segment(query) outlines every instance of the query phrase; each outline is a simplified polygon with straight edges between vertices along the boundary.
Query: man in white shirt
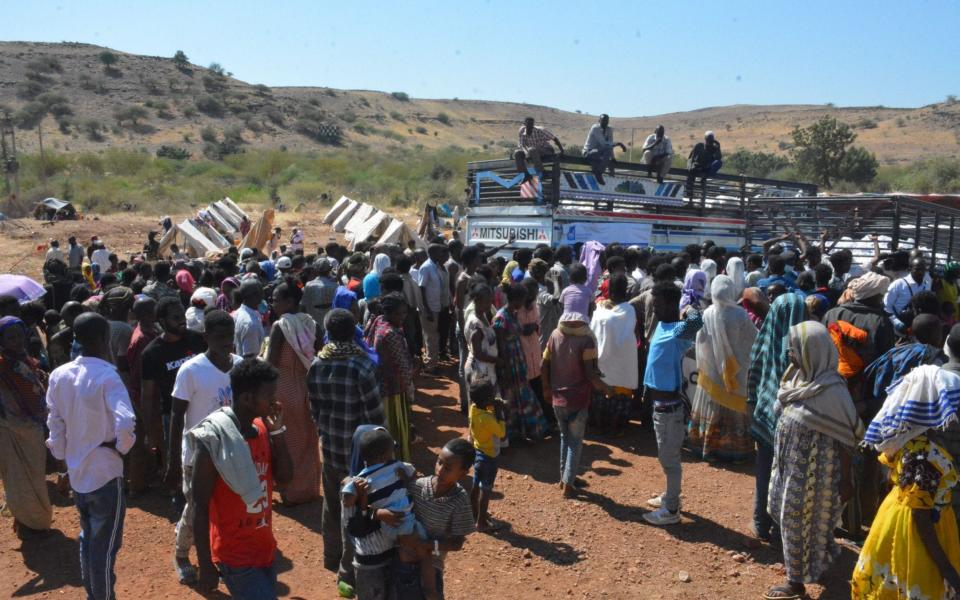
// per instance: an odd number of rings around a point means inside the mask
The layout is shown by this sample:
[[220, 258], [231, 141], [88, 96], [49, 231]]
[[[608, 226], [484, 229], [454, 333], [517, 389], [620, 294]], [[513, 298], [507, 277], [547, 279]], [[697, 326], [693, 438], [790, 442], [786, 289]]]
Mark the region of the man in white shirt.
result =
[[261, 318], [258, 308], [263, 299], [263, 292], [262, 285], [255, 279], [248, 279], [243, 282], [239, 289], [239, 294], [242, 304], [235, 313], [234, 352], [244, 358], [254, 357], [259, 355], [265, 336]]
[[[204, 338], [207, 344], [207, 351], [185, 362], [178, 371], [172, 393], [172, 417], [170, 422], [168, 455], [169, 461], [165, 478], [167, 485], [171, 487], [180, 481], [186, 502], [180, 519], [176, 527], [175, 566], [180, 583], [189, 584], [196, 582], [196, 571], [189, 561], [189, 550], [194, 545], [193, 522], [195, 509], [191, 491], [193, 464], [193, 455], [182, 441], [184, 434], [217, 409], [232, 405], [232, 393], [229, 374], [232, 367], [242, 359], [231, 352], [234, 344], [234, 321], [226, 311], [214, 310], [207, 313], [204, 318]], [[177, 477], [182, 465], [182, 479]]]
[[[613, 142], [613, 128], [609, 127], [609, 116], [602, 113], [598, 123], [593, 124], [589, 132], [582, 149], [583, 157], [590, 161], [593, 173], [599, 183], [604, 185], [603, 172], [610, 165], [614, 158], [614, 148], [618, 146], [626, 153], [627, 149], [624, 144]], [[610, 166], [610, 174], [613, 175], [613, 168]]]
[[50, 240], [49, 244], [49, 248], [46, 254], [45, 259], [46, 261], [53, 260], [58, 260], [64, 263], [64, 255], [62, 251], [58, 240]]
[[610, 278], [608, 290], [610, 300], [599, 304], [593, 314], [590, 327], [597, 341], [598, 365], [603, 381], [613, 389], [612, 394], [595, 403], [591, 410], [596, 410], [600, 433], [617, 437], [623, 434], [628, 421], [633, 394], [639, 384], [639, 372], [636, 333], [636, 310], [627, 300], [628, 279], [624, 273], [616, 273]]
[[903, 311], [907, 309], [914, 295], [923, 291], [931, 291], [931, 279], [927, 273], [927, 268], [924, 259], [918, 257], [911, 261], [909, 274], [892, 282], [884, 299], [885, 310], [892, 322], [897, 333], [902, 334], [906, 333], [907, 325], [899, 318]]
[[429, 259], [420, 266], [418, 273], [418, 283], [422, 294], [421, 315], [421, 325], [423, 333], [425, 373], [432, 373], [436, 370], [439, 358], [439, 314], [442, 307], [442, 296], [444, 289], [444, 284], [439, 265], [444, 263], [447, 251], [445, 246], [438, 244], [431, 244], [428, 250]]
[[73, 323], [73, 333], [82, 350], [79, 358], [58, 368], [51, 374], [46, 399], [48, 411], [47, 424], [50, 434], [46, 443], [55, 459], [65, 461], [80, 518], [80, 554], [82, 579], [88, 598], [112, 598], [115, 581], [114, 566], [116, 555], [121, 545], [125, 508], [123, 488], [123, 457], [135, 443], [135, 416], [125, 387], [113, 364], [109, 360], [109, 344], [110, 328], [106, 319], [97, 313], [83, 313]]
[[111, 269], [110, 252], [105, 247], [102, 241], [98, 240], [95, 244], [95, 249], [91, 256], [91, 263], [99, 265], [101, 275], [102, 274], [106, 273]]
[[657, 182], [662, 183], [665, 175], [671, 167], [674, 154], [671, 141], [669, 137], [665, 136], [665, 129], [663, 125], [658, 125], [654, 132], [647, 137], [644, 143], [643, 150], [642, 162], [648, 166], [648, 177], [652, 176], [654, 170], [657, 174]]

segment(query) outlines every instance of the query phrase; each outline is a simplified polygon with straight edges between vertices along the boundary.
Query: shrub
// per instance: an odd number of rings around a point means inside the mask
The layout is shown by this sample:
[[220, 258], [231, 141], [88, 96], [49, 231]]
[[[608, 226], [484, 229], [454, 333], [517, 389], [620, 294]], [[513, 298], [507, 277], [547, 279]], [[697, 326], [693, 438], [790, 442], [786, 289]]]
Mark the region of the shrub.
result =
[[419, 134], [426, 135], [428, 134], [428, 130], [423, 126], [419, 126], [414, 130]]
[[58, 59], [54, 57], [40, 57], [29, 62], [26, 66], [27, 70], [39, 73], [62, 73], [63, 71], [62, 65]]
[[140, 119], [146, 119], [148, 115], [147, 111], [144, 107], [136, 105], [132, 105], [117, 110], [113, 113], [118, 125], [122, 126], [124, 121], [128, 121], [130, 125], [136, 127]]
[[13, 118], [19, 128], [24, 129], [32, 129], [41, 123], [47, 112], [47, 107], [42, 103], [34, 101], [28, 103], [22, 107], [14, 114]]
[[218, 118], [222, 118], [225, 113], [225, 106], [216, 98], [209, 95], [205, 95], [195, 100], [195, 105], [197, 110], [211, 117]]
[[767, 177], [771, 173], [790, 165], [789, 160], [782, 156], [763, 152], [755, 152], [740, 148], [725, 158], [726, 170], [732, 174], [742, 174], [757, 177]]
[[854, 125], [855, 128], [862, 129], [873, 129], [877, 127], [877, 123], [873, 120], [865, 117], [858, 120]]
[[895, 120], [895, 124], [897, 128], [902, 128], [906, 126], [906, 122], [903, 117], [899, 117]]
[[260, 96], [266, 96], [271, 94], [271, 88], [263, 84], [255, 84], [254, 89], [255, 93]]
[[362, 135], [368, 135], [371, 131], [370, 127], [362, 123], [355, 123], [353, 126], [353, 130]]
[[202, 141], [207, 142], [214, 143], [218, 141], [218, 136], [216, 130], [210, 126], [206, 126], [201, 129], [200, 134]]
[[318, 116], [305, 115], [300, 117], [296, 124], [296, 130], [307, 137], [321, 143], [333, 145], [340, 145], [342, 142], [343, 134], [339, 127], [325, 122]]
[[155, 79], [151, 78], [144, 79], [144, 86], [148, 93], [155, 96], [160, 96], [164, 95], [165, 91], [161, 85], [160, 82]]
[[27, 80], [18, 84], [16, 94], [20, 98], [31, 100], [35, 98], [42, 93], [46, 89], [45, 85], [39, 82], [31, 80]]
[[449, 126], [451, 123], [450, 117], [445, 113], [444, 112], [440, 112], [436, 117], [438, 121], [445, 125]]
[[354, 123], [357, 119], [357, 115], [353, 112], [348, 110], [343, 112], [340, 116], [342, 120], [348, 123]]
[[173, 120], [176, 116], [175, 114], [166, 109], [158, 109], [156, 114], [158, 118], [165, 120]]
[[224, 68], [218, 62], [213, 62], [208, 66], [208, 70], [221, 77], [225, 76], [225, 72]]
[[89, 119], [83, 122], [82, 129], [90, 141], [97, 142], [105, 141], [102, 132], [106, 129], [103, 124], [95, 119]]
[[103, 64], [106, 69], [109, 69], [119, 62], [119, 57], [115, 53], [108, 51], [103, 51], [98, 54], [98, 59], [101, 64]]
[[205, 90], [211, 93], [219, 93], [225, 90], [226, 86], [224, 77], [213, 76], [215, 75], [204, 74], [202, 78], [202, 82]]
[[156, 152], [156, 156], [160, 158], [167, 158], [175, 160], [186, 160], [191, 157], [191, 153], [184, 149], [172, 146], [162, 145]]
[[59, 130], [62, 134], [67, 135], [70, 133], [71, 128], [74, 124], [72, 119], [67, 115], [61, 115], [56, 118], [57, 125]]
[[408, 94], [404, 92], [392, 92], [391, 95], [394, 99], [403, 102], [409, 102], [410, 99]]
[[192, 118], [198, 115], [196, 108], [192, 106], [187, 106], [182, 109], [182, 113], [184, 117], [188, 118]]
[[278, 126], [283, 127], [285, 124], [282, 111], [277, 107], [273, 105], [269, 105], [264, 109], [264, 113], [271, 123]]

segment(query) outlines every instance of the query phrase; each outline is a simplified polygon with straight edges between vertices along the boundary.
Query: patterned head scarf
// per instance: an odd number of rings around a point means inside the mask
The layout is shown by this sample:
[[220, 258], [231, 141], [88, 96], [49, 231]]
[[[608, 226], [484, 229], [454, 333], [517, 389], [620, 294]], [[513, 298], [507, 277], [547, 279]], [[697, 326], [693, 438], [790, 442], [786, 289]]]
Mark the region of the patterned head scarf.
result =
[[751, 427], [751, 432], [754, 437], [769, 447], [773, 448], [773, 440], [778, 416], [775, 411], [775, 404], [781, 380], [789, 364], [787, 349], [787, 337], [791, 327], [806, 320], [806, 307], [803, 297], [794, 293], [786, 293], [776, 299], [762, 325], [752, 349], [748, 383], [749, 403], [754, 405], [754, 417]]
[[957, 421], [960, 413], [960, 375], [933, 365], [921, 365], [909, 372], [889, 393], [882, 407], [869, 425], [864, 441], [868, 445], [888, 455], [893, 455], [912, 439], [932, 429], [944, 429]]

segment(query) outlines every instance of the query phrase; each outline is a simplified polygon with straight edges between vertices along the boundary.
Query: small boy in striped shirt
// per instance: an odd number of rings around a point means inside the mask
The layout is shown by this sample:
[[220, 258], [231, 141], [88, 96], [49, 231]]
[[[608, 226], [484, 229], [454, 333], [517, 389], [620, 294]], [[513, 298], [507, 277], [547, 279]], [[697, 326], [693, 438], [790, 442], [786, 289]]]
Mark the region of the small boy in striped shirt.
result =
[[[354, 565], [357, 573], [355, 590], [360, 600], [385, 600], [390, 597], [390, 566], [397, 544], [404, 544], [411, 540], [426, 540], [426, 532], [413, 513], [413, 505], [407, 490], [407, 481], [416, 474], [413, 465], [395, 459], [395, 441], [385, 429], [378, 428], [365, 432], [359, 438], [359, 452], [366, 466], [354, 477], [347, 479], [342, 489], [342, 513], [347, 522], [346, 530], [355, 548]], [[424, 594], [428, 600], [437, 598], [435, 574], [430, 553], [425, 553], [419, 558]]]

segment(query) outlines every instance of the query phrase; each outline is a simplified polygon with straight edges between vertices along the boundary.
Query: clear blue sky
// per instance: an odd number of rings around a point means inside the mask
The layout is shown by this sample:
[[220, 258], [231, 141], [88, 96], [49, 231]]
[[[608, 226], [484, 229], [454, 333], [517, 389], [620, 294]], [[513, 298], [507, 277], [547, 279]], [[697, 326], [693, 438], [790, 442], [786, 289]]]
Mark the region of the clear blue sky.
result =
[[339, 88], [402, 91], [416, 97], [510, 100], [620, 116], [640, 116], [729, 104], [825, 103], [914, 107], [943, 100], [949, 94], [960, 94], [960, 2], [953, 0], [844, 0], [612, 1], [592, 3], [561, 0], [538, 2], [488, 0], [431, 2], [342, 0], [132, 1], [33, 0], [6, 3], [0, 26], [0, 40], [77, 41], [108, 46], [125, 52], [169, 56], [181, 48], [194, 63], [205, 65], [216, 60], [242, 80], [270, 85], [319, 85]]

